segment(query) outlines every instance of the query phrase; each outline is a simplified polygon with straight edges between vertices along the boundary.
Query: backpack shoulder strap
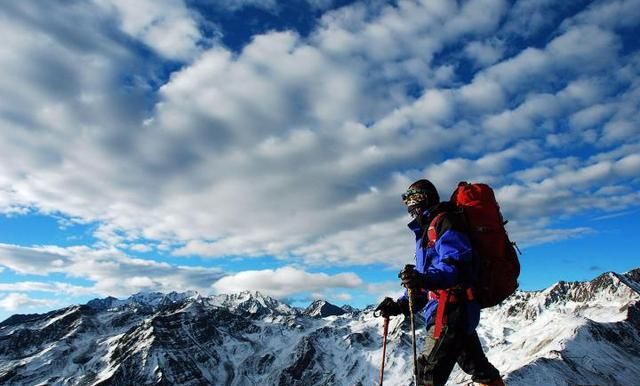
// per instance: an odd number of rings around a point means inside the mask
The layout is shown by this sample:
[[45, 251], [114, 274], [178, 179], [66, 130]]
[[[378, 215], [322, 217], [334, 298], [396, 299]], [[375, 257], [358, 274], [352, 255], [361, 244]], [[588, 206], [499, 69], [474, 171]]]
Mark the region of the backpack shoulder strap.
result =
[[428, 244], [429, 248], [434, 246], [437, 239], [437, 227], [439, 223], [442, 218], [446, 213], [447, 212], [441, 212], [433, 218], [427, 230]]

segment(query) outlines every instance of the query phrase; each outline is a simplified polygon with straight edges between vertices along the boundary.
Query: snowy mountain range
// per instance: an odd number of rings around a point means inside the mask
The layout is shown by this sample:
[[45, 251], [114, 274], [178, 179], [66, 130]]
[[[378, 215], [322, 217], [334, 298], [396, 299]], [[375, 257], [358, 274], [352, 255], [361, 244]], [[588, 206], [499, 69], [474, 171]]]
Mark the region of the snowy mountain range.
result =
[[[39, 315], [15, 315], [0, 323], [0, 385], [223, 385], [227, 386], [256, 385], [298, 386], [323, 385], [355, 386], [377, 384], [382, 350], [382, 320], [373, 316], [372, 308], [357, 310], [316, 301], [305, 310], [293, 308], [275, 299], [253, 292], [205, 297], [194, 292], [137, 294], [125, 300], [109, 297]], [[484, 311], [479, 332], [490, 359], [505, 375], [509, 386], [640, 386], [640, 268], [624, 274], [607, 273], [587, 282], [560, 282], [542, 291], [516, 293], [499, 306]], [[401, 316], [391, 319], [384, 385], [410, 385], [412, 376], [411, 339], [408, 321]], [[466, 385], [471, 379], [456, 369], [448, 385]], [[423, 337], [423, 326], [418, 324], [418, 339]]]

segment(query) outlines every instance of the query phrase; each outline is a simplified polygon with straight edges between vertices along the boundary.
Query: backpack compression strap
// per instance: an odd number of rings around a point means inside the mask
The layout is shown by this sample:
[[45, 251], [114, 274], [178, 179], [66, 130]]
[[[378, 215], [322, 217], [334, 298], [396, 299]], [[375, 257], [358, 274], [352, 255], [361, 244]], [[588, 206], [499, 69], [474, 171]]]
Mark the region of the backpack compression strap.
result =
[[435, 293], [431, 293], [433, 294], [433, 298], [437, 299], [436, 317], [435, 322], [435, 326], [433, 334], [434, 339], [439, 339], [442, 332], [443, 326], [447, 324], [446, 315], [446, 307], [449, 300], [449, 290], [439, 290]]

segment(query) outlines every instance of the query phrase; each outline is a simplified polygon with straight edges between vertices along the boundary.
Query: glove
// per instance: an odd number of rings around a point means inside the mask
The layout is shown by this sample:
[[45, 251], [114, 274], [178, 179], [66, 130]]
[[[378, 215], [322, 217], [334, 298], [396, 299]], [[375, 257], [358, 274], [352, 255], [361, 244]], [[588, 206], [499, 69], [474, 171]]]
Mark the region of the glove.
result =
[[416, 271], [414, 265], [408, 264], [404, 268], [398, 275], [402, 282], [402, 285], [408, 289], [418, 289], [426, 287], [426, 275]]
[[404, 312], [400, 304], [389, 297], [386, 297], [377, 307], [374, 311], [384, 318], [391, 316], [396, 316]]

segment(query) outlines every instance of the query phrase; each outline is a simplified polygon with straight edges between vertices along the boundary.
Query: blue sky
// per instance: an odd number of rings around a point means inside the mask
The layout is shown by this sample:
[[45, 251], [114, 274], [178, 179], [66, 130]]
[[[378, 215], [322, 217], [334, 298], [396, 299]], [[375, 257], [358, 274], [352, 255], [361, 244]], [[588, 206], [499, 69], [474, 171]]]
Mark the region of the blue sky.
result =
[[638, 267], [640, 196], [640, 0], [555, 2], [550, 0], [404, 1], [276, 0], [95, 0], [91, 1], [3, 2], [0, 6], [0, 33], [3, 37], [0, 64], [0, 320], [14, 313], [40, 312], [109, 295], [124, 297], [139, 291], [196, 290], [208, 294], [254, 289], [301, 306], [316, 298], [362, 306], [400, 292], [395, 273], [412, 259], [413, 244], [399, 195], [417, 178], [431, 178], [445, 198], [459, 180], [489, 182], [495, 189], [511, 235], [523, 249], [521, 287], [528, 290], [543, 288], [559, 280], [586, 280], [606, 271], [624, 271]]

